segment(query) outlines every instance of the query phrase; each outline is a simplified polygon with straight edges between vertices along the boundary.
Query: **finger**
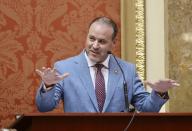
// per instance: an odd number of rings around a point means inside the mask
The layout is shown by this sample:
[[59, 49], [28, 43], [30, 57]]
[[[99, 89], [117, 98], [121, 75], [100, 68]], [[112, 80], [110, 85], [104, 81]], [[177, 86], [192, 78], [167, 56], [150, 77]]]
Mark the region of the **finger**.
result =
[[61, 80], [65, 78], [70, 75], [69, 73], [65, 73], [62, 75], [58, 76]]
[[172, 86], [177, 87], [181, 85], [178, 83], [172, 83]]
[[37, 69], [36, 68], [36, 73], [40, 76], [42, 77], [43, 73], [41, 70]]
[[159, 80], [159, 82], [164, 83], [178, 83], [174, 80], [170, 79], [166, 79], [164, 80]]
[[44, 71], [46, 68], [47, 67], [42, 67], [42, 71]]
[[179, 86], [181, 85], [174, 80], [170, 79], [169, 80], [168, 82], [172, 85], [171, 86], [177, 87], [175, 86]]
[[165, 79], [163, 80], [159, 80], [158, 83], [171, 83], [176, 81], [169, 79]]
[[174, 80], [168, 79], [166, 80], [160, 80], [155, 84], [157, 84], [163, 87], [173, 87], [181, 85]]
[[44, 67], [42, 67], [41, 71], [45, 74], [46, 73], [48, 68]]
[[178, 83], [174, 80], [171, 80], [170, 78], [169, 83], [173, 84], [174, 83]]
[[51, 72], [51, 68], [46, 68], [44, 71], [45, 74], [47, 74]]

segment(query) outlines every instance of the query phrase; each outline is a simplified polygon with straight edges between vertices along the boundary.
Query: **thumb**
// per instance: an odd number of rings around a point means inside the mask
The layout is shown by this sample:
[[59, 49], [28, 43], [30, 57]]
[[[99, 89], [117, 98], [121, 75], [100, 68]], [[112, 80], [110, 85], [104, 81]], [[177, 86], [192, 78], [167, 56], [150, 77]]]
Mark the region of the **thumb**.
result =
[[64, 73], [64, 74], [59, 76], [59, 77], [61, 80], [65, 78], [71, 74], [67, 73]]

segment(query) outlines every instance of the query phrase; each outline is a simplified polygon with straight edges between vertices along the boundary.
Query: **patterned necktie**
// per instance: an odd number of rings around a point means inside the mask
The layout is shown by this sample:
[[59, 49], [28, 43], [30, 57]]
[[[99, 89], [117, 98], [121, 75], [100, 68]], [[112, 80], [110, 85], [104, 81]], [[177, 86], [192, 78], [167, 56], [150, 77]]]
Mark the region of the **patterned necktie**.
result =
[[102, 112], [103, 107], [105, 100], [105, 83], [103, 75], [101, 71], [101, 69], [105, 66], [102, 64], [96, 64], [95, 66], [97, 69], [95, 83], [95, 91], [97, 99], [98, 105], [100, 112]]

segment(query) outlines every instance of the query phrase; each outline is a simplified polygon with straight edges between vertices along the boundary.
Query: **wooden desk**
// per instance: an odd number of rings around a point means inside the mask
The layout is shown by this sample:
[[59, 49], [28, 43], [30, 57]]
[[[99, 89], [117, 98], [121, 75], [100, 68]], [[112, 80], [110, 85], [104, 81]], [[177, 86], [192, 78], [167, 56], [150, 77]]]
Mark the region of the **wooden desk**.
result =
[[[40, 113], [33, 114], [35, 113], [31, 114], [25, 114], [8, 128], [14, 128], [18, 130], [19, 131], [123, 131], [127, 126], [132, 117], [133, 113], [64, 113], [60, 114]], [[192, 131], [192, 113], [137, 113], [134, 118], [128, 130], [129, 131]]]

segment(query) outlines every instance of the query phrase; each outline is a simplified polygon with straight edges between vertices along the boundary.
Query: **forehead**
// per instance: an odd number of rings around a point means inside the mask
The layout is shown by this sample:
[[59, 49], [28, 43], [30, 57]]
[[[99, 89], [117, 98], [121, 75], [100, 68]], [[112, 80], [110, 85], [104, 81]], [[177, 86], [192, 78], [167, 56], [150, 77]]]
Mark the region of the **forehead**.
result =
[[113, 31], [113, 30], [112, 26], [109, 25], [105, 23], [100, 22], [96, 22], [92, 24], [89, 29], [89, 34], [94, 35], [103, 35], [107, 37], [112, 37]]

